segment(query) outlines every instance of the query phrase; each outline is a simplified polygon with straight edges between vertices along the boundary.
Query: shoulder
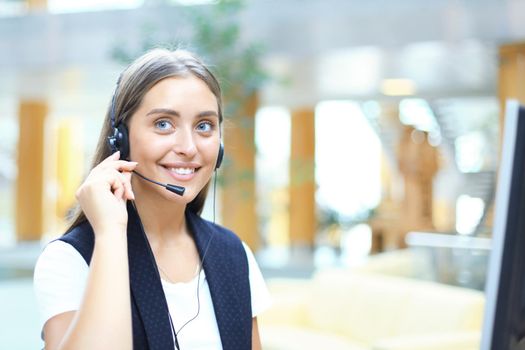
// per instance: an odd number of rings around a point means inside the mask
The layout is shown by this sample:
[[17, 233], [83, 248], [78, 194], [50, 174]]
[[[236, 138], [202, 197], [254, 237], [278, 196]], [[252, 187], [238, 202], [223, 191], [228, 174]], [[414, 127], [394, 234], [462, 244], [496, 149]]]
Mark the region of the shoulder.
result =
[[264, 278], [260, 268], [252, 251], [246, 243], [242, 242], [243, 246], [245, 250], [248, 262], [249, 276], [251, 299], [252, 317], [256, 317], [264, 311], [269, 308], [272, 302], [271, 297]]
[[36, 263], [34, 270], [34, 283], [36, 287], [47, 285], [48, 281], [63, 276], [72, 276], [80, 270], [88, 269], [85, 261], [78, 251], [71, 245], [61, 240], [56, 240], [47, 244], [40, 255]]
[[92, 227], [87, 220], [71, 229], [62, 236], [57, 240], [67, 243], [76, 249], [88, 264], [90, 262], [94, 246], [94, 233]]
[[33, 278], [33, 286], [37, 302], [40, 312], [40, 328], [42, 329], [46, 321], [55, 315], [64, 312], [78, 309], [89, 270], [88, 265], [78, 251], [72, 245], [60, 240], [56, 240], [47, 244], [39, 257], [35, 266]]
[[42, 272], [51, 268], [60, 268], [67, 264], [76, 263], [81, 263], [85, 265], [85, 262], [77, 250], [71, 245], [61, 240], [57, 239], [57, 240], [52, 241], [45, 246], [40, 255], [35, 266], [35, 276]]
[[68, 239], [77, 240], [84, 240], [87, 238], [93, 238], [94, 240], [94, 233], [92, 228], [89, 222], [87, 220], [70, 229], [63, 235], [58, 239], [61, 240], [65, 240], [63, 239], [70, 240]]

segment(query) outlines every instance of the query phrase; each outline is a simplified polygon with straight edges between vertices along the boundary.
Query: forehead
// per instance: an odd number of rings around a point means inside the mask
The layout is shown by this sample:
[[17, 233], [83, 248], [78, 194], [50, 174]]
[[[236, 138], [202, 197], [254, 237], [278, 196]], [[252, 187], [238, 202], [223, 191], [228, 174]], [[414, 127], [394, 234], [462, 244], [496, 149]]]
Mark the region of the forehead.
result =
[[216, 109], [217, 99], [207, 84], [202, 80], [192, 75], [189, 75], [184, 77], [169, 77], [161, 80], [151, 87], [145, 95], [143, 101], [143, 102], [148, 103], [148, 102], [165, 103], [169, 101], [173, 103], [180, 102], [190, 103], [191, 102], [206, 105], [213, 105]]

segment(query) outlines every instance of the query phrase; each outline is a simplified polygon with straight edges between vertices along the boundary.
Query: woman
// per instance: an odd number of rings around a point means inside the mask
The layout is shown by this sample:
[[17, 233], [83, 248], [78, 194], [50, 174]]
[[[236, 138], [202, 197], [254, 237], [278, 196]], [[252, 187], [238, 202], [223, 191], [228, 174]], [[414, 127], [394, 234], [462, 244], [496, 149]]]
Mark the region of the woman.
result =
[[269, 305], [269, 295], [252, 253], [232, 232], [200, 218], [210, 180], [222, 159], [223, 152], [221, 140], [222, 107], [219, 83], [195, 55], [180, 50], [170, 51], [157, 49], [147, 53], [130, 65], [120, 77], [100, 136], [92, 170], [76, 194], [81, 209], [66, 234], [46, 246], [36, 265], [34, 283], [42, 314], [43, 336], [48, 349], [261, 349], [256, 316]]

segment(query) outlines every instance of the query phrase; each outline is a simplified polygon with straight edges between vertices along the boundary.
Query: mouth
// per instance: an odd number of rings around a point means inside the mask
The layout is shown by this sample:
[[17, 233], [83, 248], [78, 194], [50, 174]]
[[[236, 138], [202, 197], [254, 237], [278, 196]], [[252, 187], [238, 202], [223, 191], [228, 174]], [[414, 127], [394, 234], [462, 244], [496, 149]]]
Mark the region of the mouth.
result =
[[175, 167], [166, 167], [167, 170], [171, 172], [175, 173], [179, 175], [189, 175], [194, 173], [200, 169], [201, 168], [193, 168]]
[[179, 181], [187, 181], [192, 179], [195, 175], [195, 174], [202, 168], [196, 165], [183, 165], [179, 166], [171, 165], [162, 165], [163, 168], [166, 169], [169, 174], [174, 180]]

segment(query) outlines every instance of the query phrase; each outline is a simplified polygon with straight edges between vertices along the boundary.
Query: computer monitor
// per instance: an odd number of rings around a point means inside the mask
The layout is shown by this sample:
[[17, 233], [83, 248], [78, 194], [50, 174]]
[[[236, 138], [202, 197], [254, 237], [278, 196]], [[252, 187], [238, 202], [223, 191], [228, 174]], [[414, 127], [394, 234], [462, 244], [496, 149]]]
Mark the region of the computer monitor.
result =
[[507, 101], [506, 108], [501, 157], [496, 194], [492, 244], [486, 287], [486, 304], [481, 343], [481, 350], [518, 350], [525, 349], [525, 108], [515, 101]]

